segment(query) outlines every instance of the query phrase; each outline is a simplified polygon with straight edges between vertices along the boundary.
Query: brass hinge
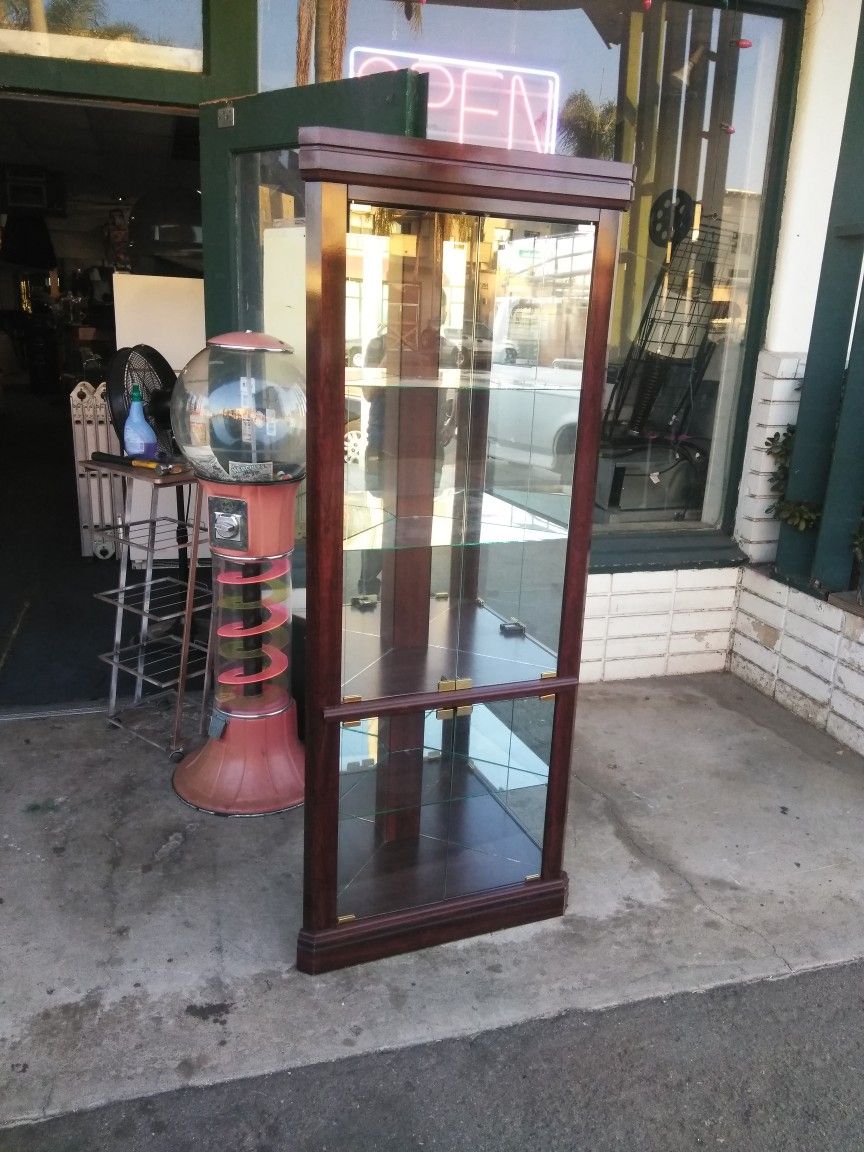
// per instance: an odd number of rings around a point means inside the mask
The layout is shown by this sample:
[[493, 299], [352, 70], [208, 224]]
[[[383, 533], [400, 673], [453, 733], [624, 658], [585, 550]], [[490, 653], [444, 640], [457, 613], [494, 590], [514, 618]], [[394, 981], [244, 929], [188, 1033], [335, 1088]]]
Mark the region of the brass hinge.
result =
[[356, 914], [348, 913], [337, 917], [337, 924], [340, 925], [352, 922], [352, 921], [356, 920]]
[[[471, 688], [473, 683], [469, 677], [455, 679], [443, 678], [438, 681], [438, 692], [451, 692]], [[472, 705], [463, 705], [453, 709], [436, 709], [436, 717], [440, 719], [452, 719], [458, 716], [465, 716], [472, 713]]]
[[[356, 703], [362, 701], [362, 696], [358, 695], [347, 695], [342, 697], [342, 703]], [[358, 727], [362, 721], [358, 720], [350, 720], [342, 722], [342, 727], [347, 728]]]
[[[555, 671], [545, 671], [540, 674], [540, 679], [548, 679], [553, 678], [557, 675]], [[539, 695], [538, 700], [548, 700], [556, 698], [554, 693]]]

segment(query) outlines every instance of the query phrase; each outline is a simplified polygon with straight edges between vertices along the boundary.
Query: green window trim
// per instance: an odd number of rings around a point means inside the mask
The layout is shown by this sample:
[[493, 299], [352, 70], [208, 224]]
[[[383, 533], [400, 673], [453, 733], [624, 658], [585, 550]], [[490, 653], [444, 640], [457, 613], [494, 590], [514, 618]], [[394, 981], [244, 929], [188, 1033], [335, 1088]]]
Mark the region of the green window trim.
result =
[[257, 94], [231, 102], [231, 126], [220, 128], [219, 113], [225, 102], [203, 105], [200, 116], [202, 179], [203, 183], [202, 220], [205, 238], [204, 261], [206, 330], [208, 336], [242, 326], [237, 297], [238, 271], [233, 236], [235, 203], [234, 158], [241, 153], [297, 147], [299, 126], [323, 123], [351, 128], [374, 122], [382, 132], [425, 136], [428, 78], [415, 72], [382, 73], [366, 78]]
[[142, 68], [84, 61], [0, 53], [0, 72], [3, 89], [87, 98], [139, 101], [155, 105], [196, 106], [209, 99], [253, 93], [257, 87], [258, 53], [258, 0], [233, 0], [230, 4], [214, 0], [203, 0], [202, 7], [204, 30], [204, 68], [202, 73], [187, 73], [157, 68]]
[[748, 563], [748, 558], [729, 535], [717, 529], [691, 529], [680, 531], [618, 531], [593, 538], [589, 563], [589, 573], [594, 573], [711, 568], [737, 566]]

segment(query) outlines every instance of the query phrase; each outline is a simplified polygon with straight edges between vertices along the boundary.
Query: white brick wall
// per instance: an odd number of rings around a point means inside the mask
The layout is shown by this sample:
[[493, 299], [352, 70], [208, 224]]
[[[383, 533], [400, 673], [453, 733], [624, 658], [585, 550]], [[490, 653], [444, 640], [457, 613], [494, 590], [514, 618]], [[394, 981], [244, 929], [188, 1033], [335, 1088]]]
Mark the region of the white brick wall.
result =
[[753, 568], [743, 569], [734, 618], [731, 653], [729, 663], [730, 671], [860, 753], [864, 753], [864, 617], [791, 589]]
[[726, 568], [591, 575], [588, 582], [580, 675], [584, 681], [612, 680], [724, 670], [728, 657], [739, 568]]
[[746, 461], [740, 487], [735, 533], [739, 545], [753, 563], [765, 563], [774, 560], [780, 523], [764, 511], [776, 499], [770, 488], [769, 477], [775, 469], [773, 458], [765, 451], [765, 441], [776, 432], [782, 433], [797, 420], [800, 382], [804, 374], [805, 358], [798, 354], [779, 354], [763, 349], [758, 360], [748, 432]]

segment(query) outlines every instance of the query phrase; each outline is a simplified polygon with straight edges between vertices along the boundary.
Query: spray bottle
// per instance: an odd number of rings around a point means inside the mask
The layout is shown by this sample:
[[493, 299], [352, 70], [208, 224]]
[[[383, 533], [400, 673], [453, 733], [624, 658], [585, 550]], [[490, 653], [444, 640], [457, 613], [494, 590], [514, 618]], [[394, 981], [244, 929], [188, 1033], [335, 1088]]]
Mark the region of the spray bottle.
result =
[[158, 451], [158, 442], [155, 432], [145, 417], [141, 389], [136, 381], [132, 386], [129, 411], [124, 426], [123, 436], [125, 453], [130, 456], [154, 459]]

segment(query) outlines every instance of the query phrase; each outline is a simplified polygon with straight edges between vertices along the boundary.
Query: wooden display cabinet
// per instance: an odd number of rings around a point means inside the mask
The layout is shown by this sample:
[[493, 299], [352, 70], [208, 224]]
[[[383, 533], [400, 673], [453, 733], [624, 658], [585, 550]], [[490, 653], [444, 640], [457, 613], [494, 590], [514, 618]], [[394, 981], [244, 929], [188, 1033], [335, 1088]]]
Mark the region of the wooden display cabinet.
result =
[[[304, 925], [298, 941], [297, 967], [313, 973], [563, 913], [568, 891], [562, 855], [618, 222], [632, 197], [632, 171], [627, 165], [323, 129], [302, 130], [298, 164], [306, 186], [307, 272], [308, 492]], [[366, 329], [364, 367], [345, 366], [346, 298]], [[360, 402], [360, 452], [347, 454], [343, 421], [348, 397]], [[555, 416], [568, 407], [579, 412], [563, 432]]]

